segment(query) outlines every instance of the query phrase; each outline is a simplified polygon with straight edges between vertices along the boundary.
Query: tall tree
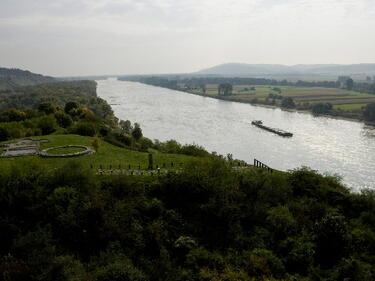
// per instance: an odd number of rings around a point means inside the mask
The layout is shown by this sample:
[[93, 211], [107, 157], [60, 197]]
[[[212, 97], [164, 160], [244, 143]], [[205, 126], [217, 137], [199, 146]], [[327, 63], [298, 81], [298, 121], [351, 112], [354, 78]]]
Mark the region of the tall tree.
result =
[[219, 84], [218, 89], [218, 91], [219, 95], [223, 95], [227, 96], [228, 95], [232, 95], [233, 88], [232, 84], [228, 83], [221, 83], [223, 84]]
[[352, 90], [354, 85], [354, 83], [353, 79], [350, 78], [346, 80], [346, 87], [348, 90]]

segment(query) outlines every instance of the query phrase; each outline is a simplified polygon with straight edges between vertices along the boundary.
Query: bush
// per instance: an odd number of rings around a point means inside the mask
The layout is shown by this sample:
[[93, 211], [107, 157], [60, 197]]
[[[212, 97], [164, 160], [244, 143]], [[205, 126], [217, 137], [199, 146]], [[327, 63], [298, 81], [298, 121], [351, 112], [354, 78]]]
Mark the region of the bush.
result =
[[56, 107], [52, 104], [48, 102], [43, 102], [45, 103], [41, 103], [38, 107], [38, 110], [48, 115], [51, 114], [55, 113], [56, 109]]
[[0, 128], [0, 141], [5, 141], [9, 139], [9, 133], [5, 128], [1, 127]]
[[58, 125], [56, 119], [53, 115], [48, 115], [40, 117], [36, 120], [37, 124], [37, 126], [41, 131], [43, 135], [45, 135], [53, 133], [58, 127]]
[[295, 104], [292, 98], [288, 97], [284, 98], [283, 98], [281, 103], [281, 107], [286, 108], [295, 108]]
[[71, 133], [73, 133], [84, 136], [91, 136], [91, 137], [97, 134], [97, 130], [96, 125], [90, 122], [79, 121], [70, 128]]
[[78, 103], [71, 101], [72, 102], [67, 102], [65, 105], [64, 109], [65, 113], [69, 114], [73, 109], [75, 109], [79, 108], [79, 107]]
[[367, 105], [366, 105], [365, 109], [364, 107], [363, 115], [365, 119], [365, 120], [370, 121], [375, 121], [375, 103], [371, 103]]
[[121, 260], [123, 261], [118, 261], [97, 269], [95, 275], [97, 281], [147, 281], [146, 276], [139, 270], [133, 266], [129, 260]]
[[272, 251], [264, 249], [256, 249], [252, 251], [244, 253], [244, 259], [249, 275], [258, 277], [262, 276], [267, 277], [275, 277], [280, 278], [284, 277], [285, 273], [285, 269], [283, 263], [279, 258], [274, 255]]
[[312, 112], [315, 114], [327, 114], [331, 113], [333, 108], [331, 103], [317, 103], [312, 106]]
[[65, 112], [59, 111], [55, 113], [55, 117], [60, 127], [66, 128], [72, 125], [73, 121], [70, 115], [63, 113]]

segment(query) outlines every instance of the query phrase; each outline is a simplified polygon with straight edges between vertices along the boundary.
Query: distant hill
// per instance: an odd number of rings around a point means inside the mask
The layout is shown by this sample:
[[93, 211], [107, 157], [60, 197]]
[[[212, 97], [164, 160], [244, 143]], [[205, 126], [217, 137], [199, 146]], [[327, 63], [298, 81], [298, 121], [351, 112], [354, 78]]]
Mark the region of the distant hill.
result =
[[0, 68], [0, 90], [13, 89], [17, 87], [24, 86], [34, 85], [43, 83], [54, 82], [55, 78], [38, 74], [33, 73], [29, 71], [17, 69]]
[[219, 65], [196, 72], [195, 74], [204, 75], [240, 76], [272, 76], [276, 77], [285, 76], [309, 76], [313, 77], [318, 76], [336, 76], [343, 75], [364, 76], [368, 75], [371, 76], [375, 75], [375, 64], [356, 64], [348, 65], [328, 64], [306, 65], [295, 65], [291, 66], [274, 64], [253, 64], [231, 63]]

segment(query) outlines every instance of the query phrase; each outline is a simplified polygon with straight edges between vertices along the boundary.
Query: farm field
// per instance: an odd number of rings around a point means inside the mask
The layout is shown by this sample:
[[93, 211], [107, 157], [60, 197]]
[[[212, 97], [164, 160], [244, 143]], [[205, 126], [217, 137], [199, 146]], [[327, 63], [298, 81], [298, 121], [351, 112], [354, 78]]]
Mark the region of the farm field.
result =
[[[251, 102], [257, 99], [257, 101], [268, 101], [273, 99], [269, 97], [269, 94], [280, 95], [283, 97], [292, 97], [297, 106], [309, 103], [310, 105], [321, 102], [326, 103], [331, 103], [335, 109], [350, 110], [357, 110], [369, 103], [375, 102], [375, 96], [369, 94], [356, 92], [343, 89], [332, 88], [312, 87], [279, 86], [250, 85], [235, 85], [233, 88], [233, 94], [225, 98], [232, 100], [246, 102]], [[214, 96], [218, 96], [218, 85], [212, 84], [208, 84], [206, 87], [206, 95]], [[203, 94], [202, 89], [196, 89], [191, 92], [198, 94]], [[276, 98], [275, 105], [280, 103]], [[277, 89], [281, 89], [280, 93]]]
[[[88, 168], [99, 169], [101, 164], [103, 169], [109, 169], [110, 165], [114, 169], [118, 169], [120, 164], [122, 169], [128, 169], [130, 164], [131, 169], [147, 169], [148, 165], [148, 152], [141, 152], [115, 146], [106, 142], [102, 141], [99, 149], [95, 154], [71, 158], [44, 158], [37, 156], [26, 156], [14, 158], [0, 158], [0, 169], [6, 169], [17, 163], [26, 162], [38, 162], [38, 164], [44, 165], [48, 168], [57, 168], [71, 162], [80, 162], [84, 168]], [[40, 150], [47, 149], [45, 148], [67, 145], [82, 145], [91, 146], [91, 137], [88, 137], [76, 135], [47, 135], [49, 136], [34, 137], [31, 139], [49, 139], [52, 141], [45, 143], [41, 143]], [[153, 160], [154, 166], [158, 165], [162, 167], [164, 163], [168, 169], [177, 169], [187, 162], [195, 158], [196, 157], [178, 154], [169, 154], [153, 151]], [[173, 161], [173, 167], [170, 165]], [[16, 140], [8, 141], [9, 142], [13, 142]]]

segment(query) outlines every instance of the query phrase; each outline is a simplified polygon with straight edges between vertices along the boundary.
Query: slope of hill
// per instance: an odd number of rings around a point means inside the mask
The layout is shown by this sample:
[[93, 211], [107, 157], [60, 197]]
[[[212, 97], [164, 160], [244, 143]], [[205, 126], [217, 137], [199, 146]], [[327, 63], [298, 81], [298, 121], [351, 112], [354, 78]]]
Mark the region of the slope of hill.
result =
[[44, 76], [39, 74], [31, 73], [33, 72], [18, 69], [0, 68], [0, 90], [8, 89], [12, 89], [16, 87], [33, 85], [55, 81], [54, 77]]
[[195, 74], [206, 75], [240, 76], [265, 76], [302, 75], [309, 76], [307, 75], [317, 76], [330, 75], [334, 76], [343, 75], [375, 75], [375, 64], [358, 64], [348, 65], [328, 64], [306, 65], [293, 65], [293, 66], [269, 64], [253, 64], [231, 63], [223, 64], [199, 71]]

